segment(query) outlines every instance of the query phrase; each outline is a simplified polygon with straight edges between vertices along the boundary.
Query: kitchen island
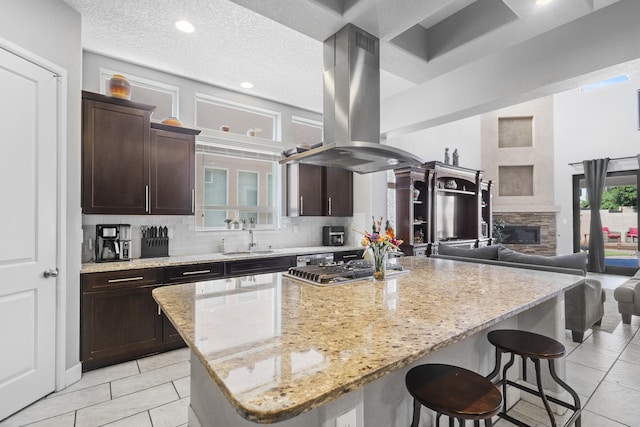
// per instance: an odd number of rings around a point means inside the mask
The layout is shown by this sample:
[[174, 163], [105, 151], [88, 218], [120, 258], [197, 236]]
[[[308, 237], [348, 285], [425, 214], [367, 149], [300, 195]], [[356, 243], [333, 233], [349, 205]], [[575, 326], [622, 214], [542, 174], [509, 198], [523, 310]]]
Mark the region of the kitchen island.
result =
[[[410, 424], [411, 399], [404, 387], [404, 373], [415, 364], [433, 361], [451, 363], [486, 374], [492, 369], [494, 353], [486, 341], [486, 333], [491, 329], [504, 327], [535, 331], [564, 342], [563, 294], [566, 290], [582, 282], [583, 277], [546, 272], [418, 257], [408, 257], [397, 260], [410, 272], [379, 282], [368, 279], [330, 287], [322, 287], [301, 283], [277, 273], [162, 287], [153, 291], [154, 297], [192, 350], [190, 426], [250, 426], [256, 423], [274, 423], [279, 426], [304, 426], [333, 427], [338, 416], [346, 415], [351, 426], [405, 426]], [[559, 375], [564, 376], [564, 362], [558, 366]]]

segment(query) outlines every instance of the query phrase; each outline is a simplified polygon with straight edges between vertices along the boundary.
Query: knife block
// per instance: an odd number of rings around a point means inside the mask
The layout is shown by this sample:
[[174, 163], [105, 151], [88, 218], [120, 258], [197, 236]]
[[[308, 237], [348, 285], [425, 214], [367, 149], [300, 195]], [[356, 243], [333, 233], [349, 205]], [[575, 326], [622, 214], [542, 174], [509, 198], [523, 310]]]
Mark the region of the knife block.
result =
[[168, 256], [169, 238], [167, 237], [142, 237], [141, 240], [141, 258], [166, 257]]

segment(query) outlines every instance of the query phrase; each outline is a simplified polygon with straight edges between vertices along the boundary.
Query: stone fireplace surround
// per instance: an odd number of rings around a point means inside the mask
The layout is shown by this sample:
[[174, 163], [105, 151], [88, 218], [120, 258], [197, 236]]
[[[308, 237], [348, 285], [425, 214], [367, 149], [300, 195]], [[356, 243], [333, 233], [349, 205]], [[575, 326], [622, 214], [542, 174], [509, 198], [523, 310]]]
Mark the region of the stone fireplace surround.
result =
[[523, 226], [540, 227], [540, 244], [525, 244], [503, 243], [503, 245], [519, 252], [538, 255], [555, 256], [557, 247], [556, 212], [493, 212], [493, 219], [502, 219], [507, 226]]

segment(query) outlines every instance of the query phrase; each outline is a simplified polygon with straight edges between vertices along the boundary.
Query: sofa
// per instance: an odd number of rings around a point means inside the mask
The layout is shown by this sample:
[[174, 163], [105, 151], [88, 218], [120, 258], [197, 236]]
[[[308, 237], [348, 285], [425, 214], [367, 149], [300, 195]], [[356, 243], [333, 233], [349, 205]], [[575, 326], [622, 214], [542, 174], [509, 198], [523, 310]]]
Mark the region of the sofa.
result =
[[604, 303], [606, 295], [599, 281], [594, 279], [586, 278], [588, 255], [582, 253], [554, 256], [546, 256], [527, 254], [512, 250], [502, 245], [496, 245], [470, 249], [440, 244], [436, 254], [432, 254], [431, 257], [461, 261], [482, 263], [502, 266], [537, 270], [585, 276], [583, 283], [565, 292], [565, 328], [572, 331], [572, 341], [579, 343], [583, 342], [585, 332], [595, 325], [600, 325], [604, 312]]
[[622, 317], [623, 323], [630, 324], [632, 315], [640, 316], [640, 269], [634, 275], [615, 289], [614, 294], [614, 298], [618, 304], [618, 310]]

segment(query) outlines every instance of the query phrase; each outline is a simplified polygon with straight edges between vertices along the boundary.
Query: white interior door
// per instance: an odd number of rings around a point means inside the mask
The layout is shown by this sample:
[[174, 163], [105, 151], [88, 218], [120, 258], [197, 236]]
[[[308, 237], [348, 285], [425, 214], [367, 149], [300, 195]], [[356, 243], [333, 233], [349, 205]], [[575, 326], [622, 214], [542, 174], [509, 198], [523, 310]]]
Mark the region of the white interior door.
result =
[[[57, 104], [57, 79], [52, 73], [18, 56], [0, 48], [0, 184], [0, 235], [3, 241], [0, 247], [0, 338], [2, 342], [0, 372], [0, 420], [15, 412], [54, 390], [55, 383], [56, 265], [56, 231], [57, 131], [56, 126]], [[53, 274], [44, 274], [49, 269]]]

